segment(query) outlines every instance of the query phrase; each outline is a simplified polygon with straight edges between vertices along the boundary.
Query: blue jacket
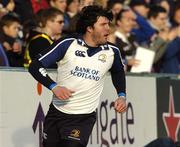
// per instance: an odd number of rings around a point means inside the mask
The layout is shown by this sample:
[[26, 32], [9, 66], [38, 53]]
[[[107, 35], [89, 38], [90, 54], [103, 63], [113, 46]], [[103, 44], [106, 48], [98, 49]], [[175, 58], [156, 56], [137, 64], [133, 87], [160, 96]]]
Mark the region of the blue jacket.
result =
[[172, 42], [170, 42], [166, 49], [166, 50], [163, 57], [162, 64], [161, 72], [165, 73], [169, 73], [180, 74], [180, 37], [176, 37]]
[[156, 30], [153, 29], [147, 21], [146, 18], [143, 17], [137, 14], [137, 16], [136, 21], [139, 27], [139, 28], [134, 29], [131, 31], [135, 34], [136, 38], [136, 41], [140, 44], [148, 44], [148, 41], [149, 43], [152, 36], [153, 35], [156, 33]]

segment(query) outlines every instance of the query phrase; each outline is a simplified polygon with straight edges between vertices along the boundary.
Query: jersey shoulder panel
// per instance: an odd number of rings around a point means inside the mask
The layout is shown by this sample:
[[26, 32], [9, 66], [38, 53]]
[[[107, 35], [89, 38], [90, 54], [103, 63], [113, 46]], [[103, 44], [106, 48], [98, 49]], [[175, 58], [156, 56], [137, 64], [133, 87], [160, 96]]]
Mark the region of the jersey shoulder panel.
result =
[[111, 48], [114, 52], [117, 51], [121, 51], [119, 49], [115, 44], [108, 42], [108, 47]]

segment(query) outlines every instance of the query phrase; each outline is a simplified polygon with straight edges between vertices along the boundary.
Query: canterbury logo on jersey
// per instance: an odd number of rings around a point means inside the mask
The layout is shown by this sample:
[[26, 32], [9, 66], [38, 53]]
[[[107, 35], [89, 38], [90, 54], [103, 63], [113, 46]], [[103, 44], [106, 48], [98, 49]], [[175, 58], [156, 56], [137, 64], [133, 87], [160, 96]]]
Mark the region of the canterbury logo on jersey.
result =
[[85, 57], [85, 51], [76, 50], [75, 53], [75, 55], [81, 57]]
[[47, 73], [45, 69], [44, 68], [40, 68], [39, 71], [45, 78], [47, 74]]

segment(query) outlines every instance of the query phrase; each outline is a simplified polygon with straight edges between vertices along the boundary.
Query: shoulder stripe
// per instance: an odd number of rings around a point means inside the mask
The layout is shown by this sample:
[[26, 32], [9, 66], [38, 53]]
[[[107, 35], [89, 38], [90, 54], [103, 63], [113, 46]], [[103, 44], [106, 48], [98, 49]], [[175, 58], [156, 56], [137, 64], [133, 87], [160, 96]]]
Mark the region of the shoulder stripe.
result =
[[61, 44], [67, 41], [74, 40], [77, 38], [67, 38], [69, 39], [65, 39], [60, 42], [53, 48], [51, 49], [53, 50], [51, 50], [43, 56], [40, 58], [39, 57], [39, 61], [46, 57], [47, 56], [52, 52]]
[[109, 44], [108, 46], [112, 48], [117, 49], [119, 52], [119, 48], [115, 46]]
[[113, 49], [116, 49], [119, 53], [121, 58], [121, 54], [119, 48], [113, 45], [111, 45], [109, 44], [108, 46]]
[[120, 58], [123, 65], [124, 65], [123, 59], [121, 55], [121, 53], [118, 47], [117, 47], [113, 45], [108, 44], [109, 47], [118, 51], [119, 55]]

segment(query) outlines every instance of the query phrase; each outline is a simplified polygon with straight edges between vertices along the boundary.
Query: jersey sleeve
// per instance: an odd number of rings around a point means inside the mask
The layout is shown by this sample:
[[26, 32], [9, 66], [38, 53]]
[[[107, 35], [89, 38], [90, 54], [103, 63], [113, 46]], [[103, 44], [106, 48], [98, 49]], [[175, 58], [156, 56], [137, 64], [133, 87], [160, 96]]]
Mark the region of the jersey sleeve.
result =
[[66, 38], [68, 39], [59, 40], [54, 43], [46, 50], [45, 50], [39, 54], [35, 60], [33, 60], [28, 69], [31, 75], [38, 81], [42, 84], [49, 89], [52, 89], [56, 84], [57, 86], [56, 82], [51, 79], [48, 74], [46, 68], [47, 68], [51, 65], [59, 61], [65, 56], [66, 52], [71, 44], [74, 40], [74, 38]]
[[118, 48], [115, 48], [113, 49], [114, 53], [114, 61], [110, 70], [113, 84], [116, 89], [118, 96], [124, 96], [125, 98], [126, 94], [126, 82], [124, 69], [124, 65], [123, 65], [120, 52]]

